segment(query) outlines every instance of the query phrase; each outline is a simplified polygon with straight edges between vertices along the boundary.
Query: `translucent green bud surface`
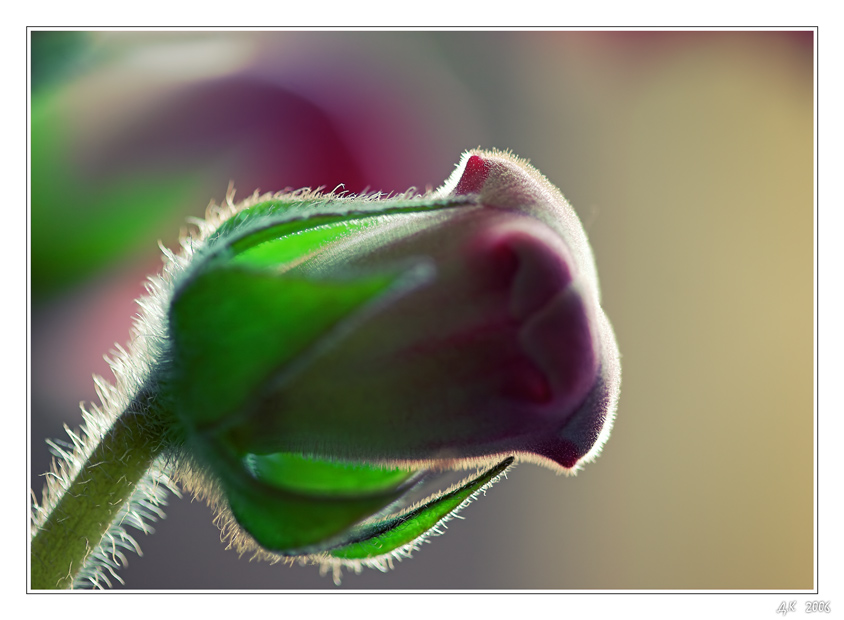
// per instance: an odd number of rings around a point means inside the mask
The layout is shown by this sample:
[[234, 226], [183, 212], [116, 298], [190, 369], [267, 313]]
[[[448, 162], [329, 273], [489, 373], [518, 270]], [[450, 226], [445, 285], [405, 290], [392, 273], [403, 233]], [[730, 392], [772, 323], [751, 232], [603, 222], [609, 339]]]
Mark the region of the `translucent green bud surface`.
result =
[[[369, 561], [409, 549], [520, 459], [571, 473], [598, 453], [609, 434], [619, 393], [620, 369], [615, 338], [601, 307], [596, 272], [590, 248], [577, 217], [556, 188], [524, 162], [504, 153], [468, 152], [443, 188], [423, 196], [379, 199], [298, 194], [253, 200], [228, 212], [206, 236], [176, 286], [169, 309], [169, 341], [173, 356], [166, 386], [192, 455], [204, 466], [240, 527], [263, 551], [336, 563]], [[441, 472], [475, 468], [477, 472], [445, 490], [439, 487]]]

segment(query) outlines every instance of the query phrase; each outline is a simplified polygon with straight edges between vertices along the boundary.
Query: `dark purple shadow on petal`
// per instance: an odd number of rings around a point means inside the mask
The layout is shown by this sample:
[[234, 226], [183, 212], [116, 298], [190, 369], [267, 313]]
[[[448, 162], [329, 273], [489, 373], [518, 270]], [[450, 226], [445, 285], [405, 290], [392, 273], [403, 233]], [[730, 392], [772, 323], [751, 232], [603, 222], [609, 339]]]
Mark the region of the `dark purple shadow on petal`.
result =
[[531, 445], [529, 451], [552, 460], [567, 469], [571, 469], [582, 462], [590, 460], [598, 453], [612, 423], [619, 396], [621, 379], [618, 351], [613, 333], [606, 320], [602, 319], [600, 323], [601, 352], [602, 360], [595, 383], [585, 400], [552, 440]]
[[555, 401], [561, 410], [572, 411], [586, 395], [593, 384], [598, 368], [598, 346], [589, 310], [577, 287], [571, 286], [556, 295], [548, 304], [529, 318], [520, 331], [520, 341], [526, 354], [548, 378], [555, 396]]

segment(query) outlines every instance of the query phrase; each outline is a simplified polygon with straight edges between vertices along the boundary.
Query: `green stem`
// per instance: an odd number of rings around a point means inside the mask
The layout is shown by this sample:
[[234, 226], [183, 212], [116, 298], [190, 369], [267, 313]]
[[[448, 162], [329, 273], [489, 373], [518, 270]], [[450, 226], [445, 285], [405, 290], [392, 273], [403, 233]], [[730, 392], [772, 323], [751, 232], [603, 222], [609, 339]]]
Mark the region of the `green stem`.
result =
[[149, 399], [142, 394], [138, 396], [107, 432], [47, 518], [31, 542], [31, 586], [33, 590], [71, 588], [75, 577], [85, 564], [87, 558], [100, 542], [124, 504], [131, 496], [136, 486], [165, 447], [164, 434], [165, 426], [153, 408], [143, 402]]

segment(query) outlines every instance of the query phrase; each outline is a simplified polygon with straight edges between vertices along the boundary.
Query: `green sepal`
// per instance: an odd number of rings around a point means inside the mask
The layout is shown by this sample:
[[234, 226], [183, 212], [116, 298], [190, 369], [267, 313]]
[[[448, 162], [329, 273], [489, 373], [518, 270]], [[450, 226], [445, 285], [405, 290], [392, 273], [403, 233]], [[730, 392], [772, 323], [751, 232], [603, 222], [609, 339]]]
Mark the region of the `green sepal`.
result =
[[231, 510], [240, 525], [265, 549], [287, 555], [298, 555], [313, 552], [313, 545], [323, 544], [368, 516], [377, 512], [400, 497], [402, 490], [365, 497], [317, 496], [300, 495], [262, 485], [258, 487], [237, 484], [227, 489], [226, 496]]
[[385, 293], [396, 280], [398, 275], [381, 273], [347, 280], [311, 280], [291, 278], [230, 266], [221, 266], [199, 274], [186, 283], [170, 305], [170, 328], [174, 354], [171, 389], [178, 417], [190, 428], [199, 428], [223, 420], [233, 425], [246, 415], [261, 386], [315, 343], [326, 337], [335, 326], [369, 302]]
[[294, 194], [258, 203], [236, 213], [221, 224], [209, 242], [207, 251], [229, 258], [266, 241], [300, 233], [316, 227], [344, 222], [353, 227], [365, 227], [375, 223], [378, 216], [397, 214], [413, 214], [474, 205], [474, 198], [469, 195], [436, 199], [426, 198], [396, 198], [379, 200], [348, 198], [297, 198]]
[[229, 260], [231, 264], [248, 266], [256, 268], [278, 269], [295, 261], [302, 261], [327, 244], [338, 240], [354, 232], [360, 231], [375, 223], [375, 218], [365, 218], [353, 220], [337, 217], [321, 217], [308, 220], [299, 220], [270, 227], [252, 234], [231, 245], [235, 255]]
[[444, 519], [454, 512], [475, 493], [505, 471], [514, 461], [514, 457], [510, 457], [454, 490], [429, 500], [422, 505], [402, 515], [361, 525], [349, 535], [355, 540], [330, 551], [329, 556], [343, 560], [354, 560], [367, 559], [386, 555], [412, 543], [431, 530]]
[[417, 471], [390, 467], [382, 467], [357, 463], [336, 462], [290, 453], [276, 453], [264, 455], [249, 454], [243, 459], [246, 467], [257, 479], [280, 488], [306, 493], [330, 494], [336, 496], [357, 495], [388, 490], [394, 488], [414, 475]]
[[372, 492], [353, 495], [299, 492], [267, 483], [253, 476], [234, 454], [219, 444], [203, 444], [198, 448], [214, 465], [231, 511], [240, 526], [265, 549], [285, 555], [299, 555], [313, 553], [338, 544], [338, 539], [354, 525], [396, 501], [415, 483], [412, 479]]

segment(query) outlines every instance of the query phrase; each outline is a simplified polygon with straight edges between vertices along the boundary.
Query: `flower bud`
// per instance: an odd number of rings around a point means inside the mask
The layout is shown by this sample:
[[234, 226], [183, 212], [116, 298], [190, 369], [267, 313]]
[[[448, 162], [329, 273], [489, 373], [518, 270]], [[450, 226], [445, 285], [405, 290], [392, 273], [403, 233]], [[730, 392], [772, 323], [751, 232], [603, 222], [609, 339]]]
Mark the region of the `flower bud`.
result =
[[[619, 393], [620, 369], [615, 337], [601, 307], [594, 259], [581, 224], [559, 191], [529, 165], [505, 153], [474, 151], [466, 154], [444, 187], [425, 196], [382, 199], [295, 194], [255, 200], [229, 214], [199, 248], [174, 293], [168, 316], [173, 362], [167, 385], [190, 450], [210, 469], [239, 525], [263, 548], [282, 555], [326, 554], [338, 562], [385, 556], [413, 543], [518, 460], [534, 461], [560, 472], [573, 472], [597, 454], [609, 433]], [[435, 471], [479, 467], [479, 474], [408, 509], [408, 498], [426, 489]]]

